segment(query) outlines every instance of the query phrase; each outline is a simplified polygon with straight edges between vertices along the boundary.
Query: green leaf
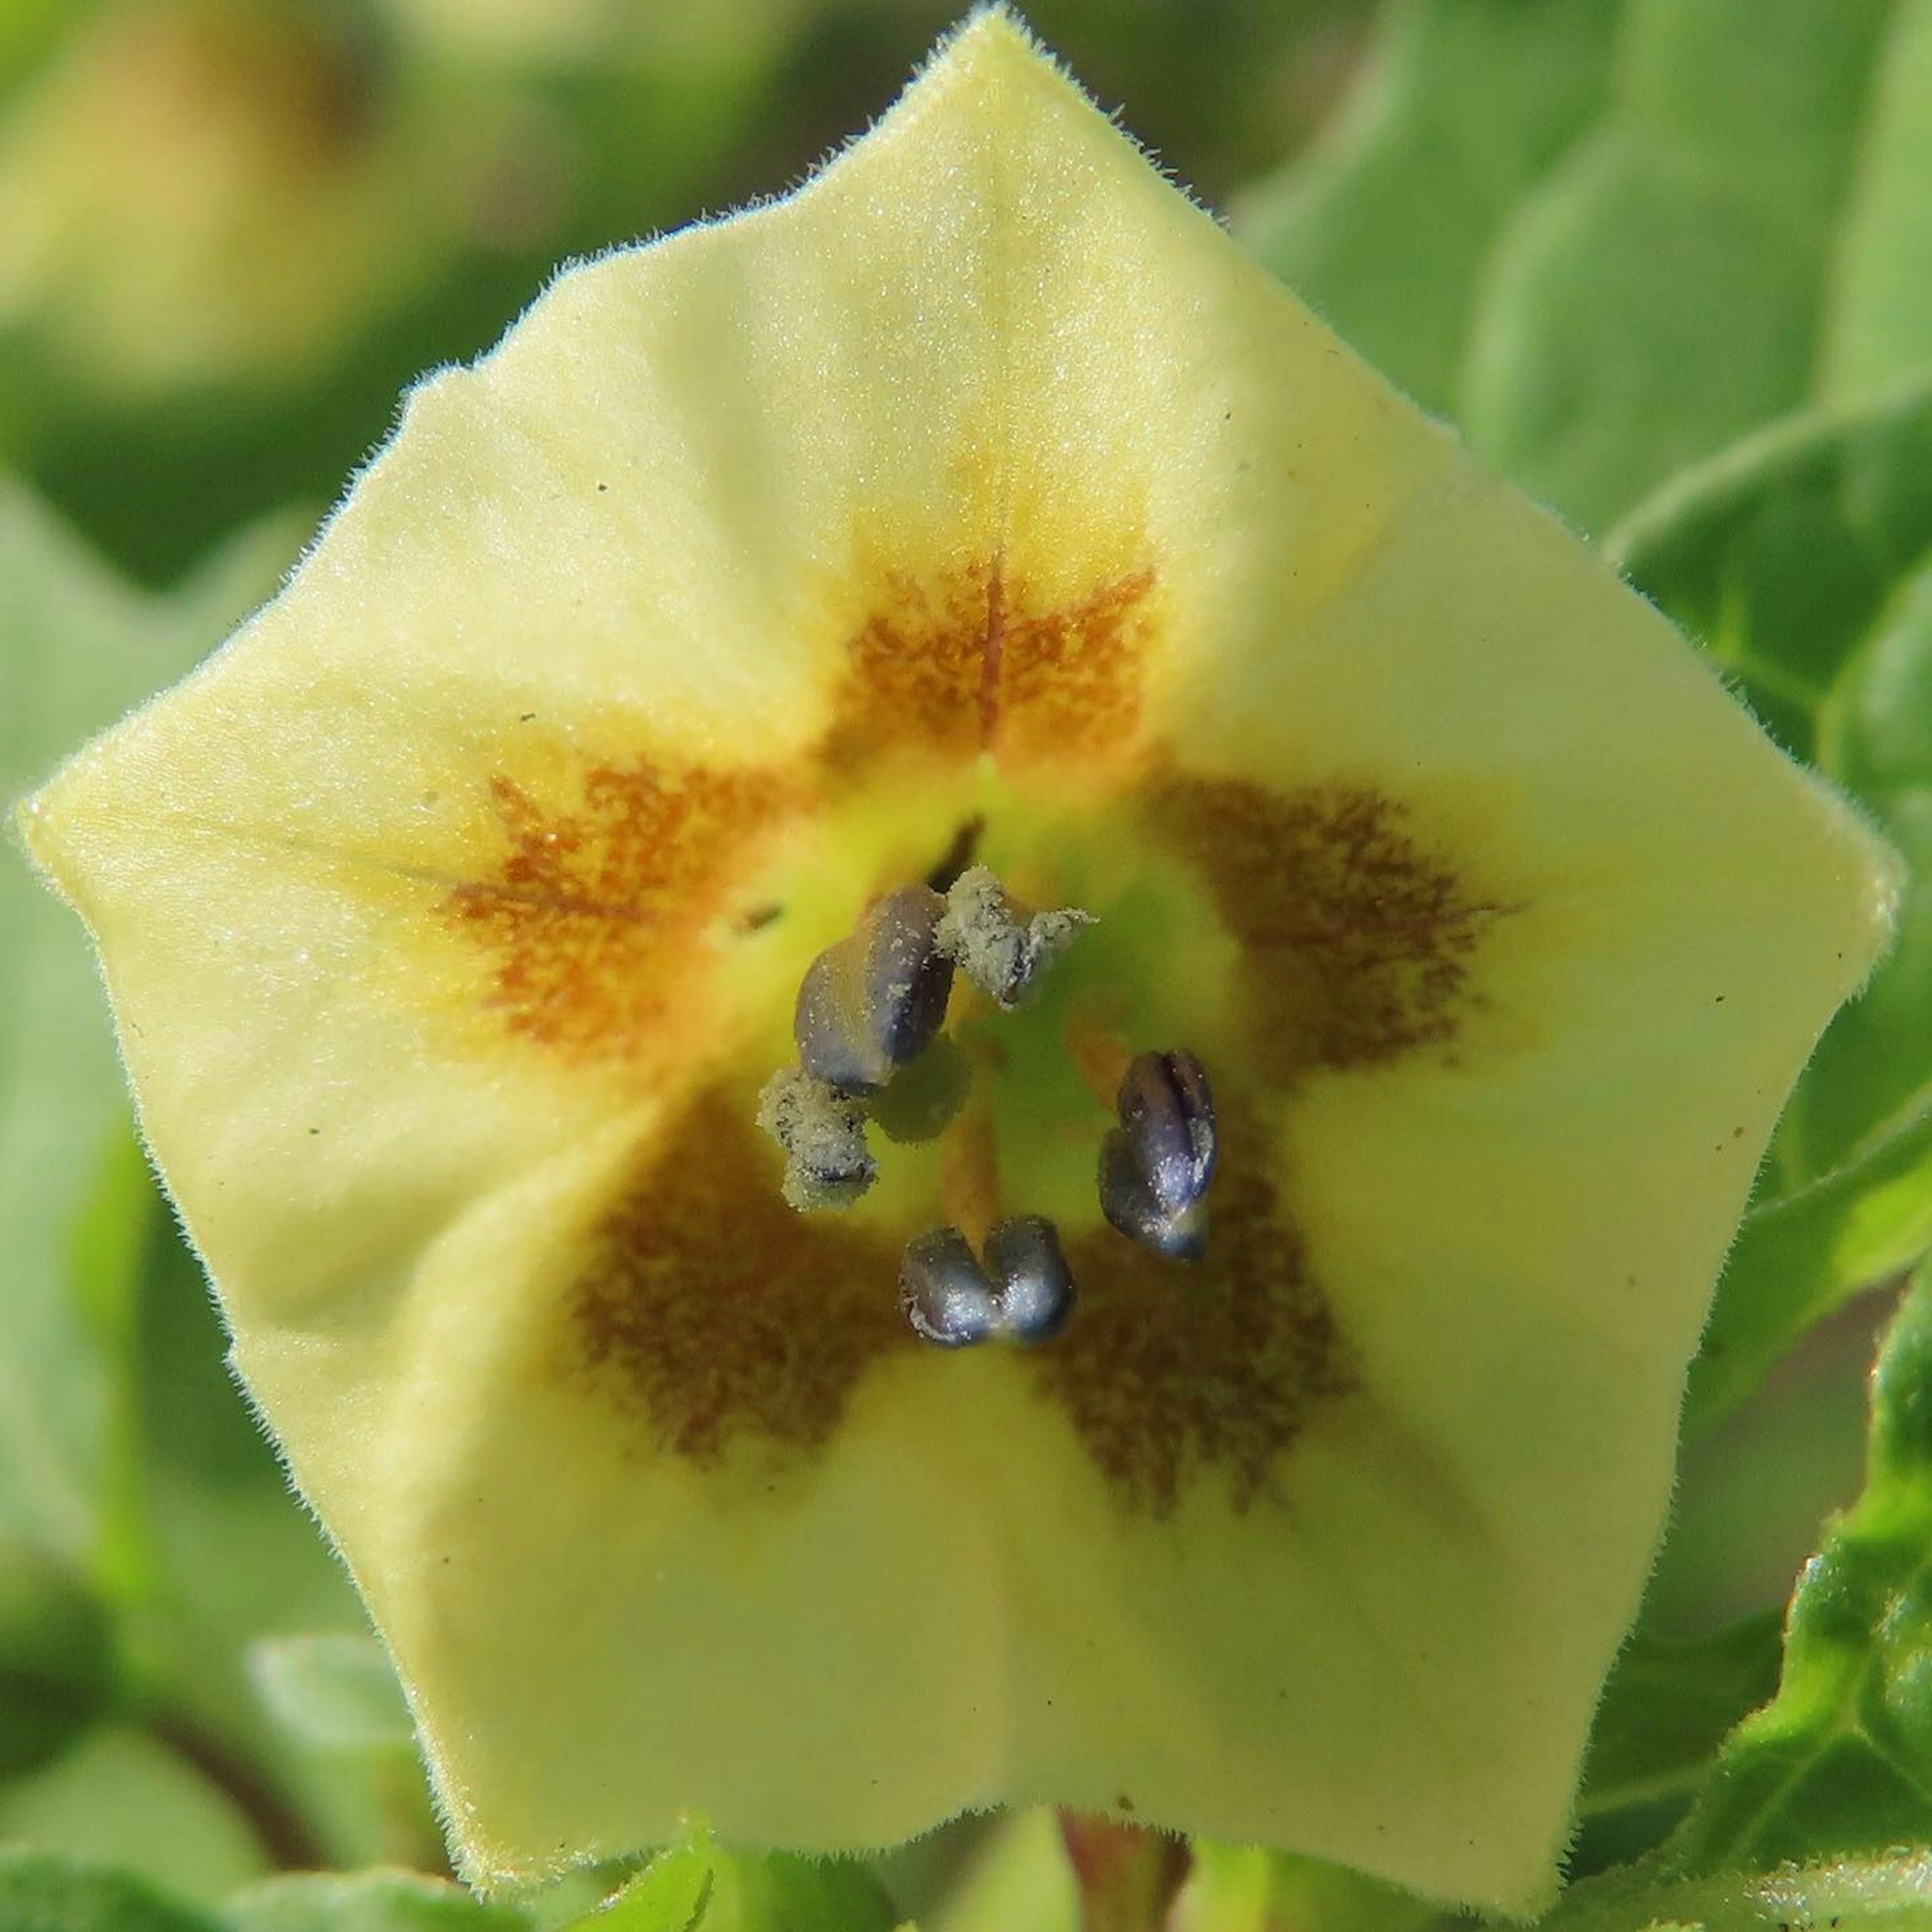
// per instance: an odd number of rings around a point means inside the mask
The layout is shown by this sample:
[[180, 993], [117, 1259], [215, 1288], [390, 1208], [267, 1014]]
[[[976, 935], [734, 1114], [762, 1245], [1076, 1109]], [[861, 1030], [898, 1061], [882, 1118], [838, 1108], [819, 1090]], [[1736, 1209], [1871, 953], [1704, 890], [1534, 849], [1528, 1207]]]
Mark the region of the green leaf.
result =
[[265, 1874], [269, 1864], [260, 1838], [240, 1808], [196, 1763], [150, 1732], [112, 1721], [92, 1729], [37, 1774], [0, 1786], [0, 1842], [28, 1845], [92, 1865], [131, 1870], [198, 1906], [211, 1908], [239, 1886]]
[[1519, 482], [1588, 528], [1601, 529], [1676, 471], [1808, 403], [1862, 398], [1932, 364], [1932, 244], [1922, 218], [1922, 185], [1932, 165], [1932, 3], [1908, 0], [1612, 0], [1524, 8], [1504, 0], [1408, 0], [1393, 8], [1386, 56], [1342, 134], [1250, 203], [1246, 227], [1262, 256], [1396, 379], [1458, 422], [1475, 446]]
[[668, 1848], [655, 1856], [639, 1874], [602, 1906], [573, 1923], [566, 1932], [694, 1932], [712, 1893], [714, 1852], [707, 1840]]
[[1601, 110], [1608, 82], [1619, 0], [1400, 0], [1384, 8], [1379, 48], [1348, 110], [1302, 162], [1250, 191], [1237, 209], [1237, 229], [1262, 259], [1320, 309], [1346, 340], [1429, 409], [1454, 411], [1471, 326], [1486, 265], [1515, 205]]
[[1769, 1701], [1778, 1684], [1780, 1618], [1768, 1610], [1707, 1635], [1689, 1638], [1637, 1635], [1628, 1643], [1606, 1687], [1586, 1757], [1581, 1808], [1586, 1816], [1689, 1791], [1706, 1769], [1728, 1732], [1746, 1715]]
[[865, 1864], [853, 1859], [814, 1859], [783, 1853], [744, 1856], [721, 1851], [707, 1836], [662, 1852], [605, 1904], [573, 1922], [568, 1932], [892, 1932], [897, 1918]]
[[[79, 923], [32, 878], [13, 842], [0, 840], [0, 1224], [8, 1232], [5, 1273], [0, 1279], [0, 1526], [80, 1557], [95, 1539], [104, 1459], [112, 1433], [111, 1378], [68, 1290], [70, 1245], [104, 1146], [124, 1117], [124, 1084], [102, 1012], [99, 988]], [[0, 798], [10, 801], [79, 740], [183, 670], [254, 602], [268, 592], [292, 549], [287, 534], [264, 530], [240, 540], [190, 582], [166, 597], [139, 593], [108, 573], [19, 486], [0, 478]]]
[[530, 1932], [535, 1922], [530, 1913], [518, 1906], [479, 1900], [458, 1886], [412, 1872], [373, 1871], [346, 1875], [304, 1874], [280, 1877], [250, 1888], [229, 1901], [222, 1916], [228, 1932]]
[[344, 1633], [263, 1638], [250, 1647], [248, 1672], [273, 1717], [292, 1735], [322, 1748], [353, 1749], [410, 1745], [414, 1736], [404, 1695], [386, 1653], [373, 1636]]
[[170, 1900], [133, 1874], [83, 1864], [50, 1853], [0, 1846], [0, 1924], [8, 1932], [224, 1932], [218, 1922], [187, 1906]]
[[1900, 1853], [1880, 1860], [1837, 1862], [1746, 1879], [1733, 1876], [1683, 1880], [1660, 1877], [1653, 1866], [1628, 1868], [1577, 1886], [1547, 1918], [1538, 1921], [1534, 1932], [1925, 1932], [1932, 1924], [1932, 1859], [1924, 1854]]
[[[142, 1165], [135, 1162], [140, 1215], [146, 1220], [128, 1332], [116, 1343], [118, 1382], [113, 1417], [139, 1474], [143, 1588], [123, 1614], [132, 1708], [176, 1753], [239, 1802], [257, 1844], [274, 1862], [428, 1864], [440, 1861], [442, 1846], [420, 1770], [381, 1664], [368, 1651], [368, 1622], [343, 1568], [289, 1496], [285, 1474], [225, 1365], [226, 1340], [202, 1272]], [[274, 1659], [263, 1672], [259, 1647], [293, 1628], [313, 1640], [314, 1655]], [[292, 1728], [288, 1698], [278, 1710], [272, 1693], [296, 1693], [297, 1682], [312, 1695]], [[244, 1872], [212, 1888], [194, 1874], [195, 1895], [223, 1896]]]
[[1627, 574], [1705, 646], [1775, 736], [1858, 798], [1903, 854], [1909, 870], [1897, 944], [1863, 994], [1838, 1016], [1787, 1108], [1724, 1278], [1690, 1388], [1689, 1426], [1700, 1430], [1741, 1401], [1799, 1333], [1858, 1288], [1907, 1268], [1932, 1244], [1932, 389], [1922, 386], [1859, 412], [1815, 414], [1764, 434], [1664, 491], [1607, 540]]
[[110, 1619], [94, 1594], [62, 1563], [26, 1545], [0, 1538], [0, 1780], [19, 1777], [52, 1760], [65, 1746], [100, 1719], [111, 1706], [116, 1694], [114, 1648]]
[[1834, 1522], [1800, 1580], [1789, 1612], [1784, 1672], [1776, 1698], [1729, 1738], [1691, 1814], [1666, 1850], [1670, 1870], [1688, 1876], [1879, 1854], [1895, 1846], [1932, 1844], [1932, 1276], [1924, 1277], [1905, 1294], [1875, 1368], [1866, 1486], [1856, 1506]]

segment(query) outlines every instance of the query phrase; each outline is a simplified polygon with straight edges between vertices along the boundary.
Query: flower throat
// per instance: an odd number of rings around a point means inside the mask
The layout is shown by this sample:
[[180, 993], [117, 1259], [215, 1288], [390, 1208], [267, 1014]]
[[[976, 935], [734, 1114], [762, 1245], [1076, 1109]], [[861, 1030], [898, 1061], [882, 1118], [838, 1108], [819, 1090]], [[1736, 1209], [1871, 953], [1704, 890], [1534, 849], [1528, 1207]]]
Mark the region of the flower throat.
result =
[[[783, 1198], [800, 1212], [846, 1210], [868, 1190], [879, 1174], [868, 1130], [875, 1124], [896, 1142], [933, 1139], [951, 1129], [970, 1136], [976, 1124], [959, 1121], [973, 1083], [970, 1064], [944, 1030], [956, 977], [962, 976], [1001, 1015], [1026, 1005], [1092, 917], [1076, 908], [1033, 910], [1014, 898], [990, 868], [973, 862], [980, 823], [969, 820], [932, 873], [874, 899], [851, 931], [814, 958], [800, 984], [793, 1025], [798, 1063], [774, 1075], [760, 1094], [758, 1123], [785, 1154]], [[1207, 1252], [1206, 1193], [1215, 1168], [1217, 1132], [1206, 1071], [1190, 1051], [1142, 1051], [1128, 1060], [1114, 1101], [1117, 1122], [1100, 1143], [1096, 1185], [1100, 1207], [1112, 1226], [1150, 1253], [1186, 1263]], [[904, 1246], [898, 1278], [900, 1308], [915, 1333], [933, 1345], [953, 1348], [994, 1339], [1035, 1345], [1058, 1334], [1072, 1313], [1076, 1287], [1053, 1220], [1028, 1213], [997, 1220], [986, 1228], [979, 1256], [957, 1221], [916, 1234]]]

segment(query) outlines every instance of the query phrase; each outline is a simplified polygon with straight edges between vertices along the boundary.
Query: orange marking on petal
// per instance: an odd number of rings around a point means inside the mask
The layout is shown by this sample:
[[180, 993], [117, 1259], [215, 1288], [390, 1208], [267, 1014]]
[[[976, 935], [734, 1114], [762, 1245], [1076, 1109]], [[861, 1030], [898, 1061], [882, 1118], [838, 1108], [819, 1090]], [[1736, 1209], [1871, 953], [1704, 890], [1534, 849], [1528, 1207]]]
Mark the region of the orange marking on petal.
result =
[[540, 800], [515, 781], [499, 776], [490, 785], [501, 831], [501, 851], [489, 876], [458, 885], [444, 902], [447, 915], [480, 943], [492, 959], [496, 987], [490, 1000], [512, 1030], [580, 1062], [648, 1058], [655, 1043], [674, 1052], [681, 1030], [674, 1024], [700, 988], [704, 967], [703, 931], [722, 911], [758, 837], [796, 800], [794, 786], [766, 770], [670, 771], [642, 760], [630, 767], [599, 766], [585, 773], [574, 801]]
[[998, 678], [999, 707], [991, 740], [1003, 763], [1084, 760], [1109, 763], [1132, 746], [1141, 716], [1141, 663], [1152, 628], [1144, 605], [1155, 581], [1152, 571], [1144, 568], [1103, 585], [1076, 606], [1032, 610], [1024, 596], [1015, 593], [1016, 614], [1006, 618]]
[[1155, 574], [1143, 568], [1104, 582], [1076, 604], [1046, 606], [998, 556], [929, 578], [889, 572], [878, 602], [848, 644], [847, 671], [823, 751], [826, 764], [842, 773], [862, 772], [896, 756], [963, 762], [990, 750], [1004, 766], [1114, 764], [1136, 748], [1143, 661], [1154, 631], [1147, 604]]
[[964, 762], [982, 747], [981, 686], [990, 608], [988, 571], [977, 564], [933, 580], [889, 572], [876, 604], [847, 645], [847, 669], [823, 754], [834, 770], [854, 773], [906, 756]]

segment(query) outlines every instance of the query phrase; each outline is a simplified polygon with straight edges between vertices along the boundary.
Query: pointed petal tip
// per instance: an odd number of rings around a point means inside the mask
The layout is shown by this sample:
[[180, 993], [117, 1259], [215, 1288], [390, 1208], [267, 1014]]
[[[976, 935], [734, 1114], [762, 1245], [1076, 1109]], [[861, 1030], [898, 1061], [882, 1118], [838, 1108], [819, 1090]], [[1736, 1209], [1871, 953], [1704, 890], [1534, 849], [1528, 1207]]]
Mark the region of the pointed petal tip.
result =
[[1078, 82], [1006, 0], [989, 0], [975, 8], [937, 43], [908, 92], [916, 92], [928, 80], [944, 76], [988, 87], [997, 87], [1017, 80], [1048, 78], [1084, 98]]
[[46, 802], [51, 779], [12, 802], [8, 816], [11, 836], [16, 846], [23, 851], [31, 865], [41, 874], [51, 878], [52, 870]]
[[1862, 992], [1873, 974], [1886, 962], [1898, 942], [1906, 891], [1911, 882], [1908, 866], [1900, 853], [1876, 830], [1867, 826], [1868, 868], [1865, 907], [1864, 958], [1856, 992]]
[[1857, 968], [1856, 978], [1845, 998], [1855, 998], [1889, 956], [1897, 940], [1906, 892], [1911, 884], [1910, 869], [1905, 858], [1862, 800], [1840, 788], [1823, 774], [1803, 766], [1798, 767], [1830, 819], [1846, 862], [1856, 874], [1850, 956]]
[[994, 53], [1018, 54], [1034, 61], [1052, 60], [1017, 9], [1004, 0], [986, 0], [974, 7], [941, 40], [938, 51], [963, 57], [986, 50]]

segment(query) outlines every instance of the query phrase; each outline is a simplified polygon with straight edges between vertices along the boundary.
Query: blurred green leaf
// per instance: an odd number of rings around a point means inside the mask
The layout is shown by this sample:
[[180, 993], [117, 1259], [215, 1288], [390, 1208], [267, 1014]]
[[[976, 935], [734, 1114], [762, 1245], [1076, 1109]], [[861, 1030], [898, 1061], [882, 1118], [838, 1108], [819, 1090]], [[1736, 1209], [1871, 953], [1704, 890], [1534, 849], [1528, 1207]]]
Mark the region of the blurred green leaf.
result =
[[[124, 1117], [124, 1088], [97, 980], [78, 922], [32, 878], [13, 842], [0, 842], [0, 1223], [8, 1232], [4, 1279], [0, 1280], [0, 1524], [80, 1557], [95, 1538], [104, 1455], [113, 1430], [112, 1376], [86, 1332], [86, 1318], [68, 1291], [71, 1244], [102, 1148]], [[294, 547], [286, 530], [263, 528], [238, 541], [169, 596], [140, 593], [114, 578], [19, 485], [0, 479], [0, 796], [10, 801], [83, 739], [186, 668], [272, 586]]]
[[263, 1850], [244, 1816], [194, 1765], [148, 1733], [111, 1722], [95, 1728], [37, 1775], [0, 1787], [0, 1844], [16, 1844], [92, 1866], [128, 1870], [198, 1909], [212, 1909], [238, 1886], [266, 1874]]
[[1705, 1772], [1726, 1736], [1744, 1718], [1769, 1701], [1778, 1686], [1780, 1617], [1768, 1611], [1707, 1635], [1687, 1639], [1638, 1634], [1628, 1644], [1610, 1678], [1593, 1728], [1585, 1769], [1581, 1808], [1586, 1815], [1690, 1790]]
[[224, 1932], [218, 1922], [182, 1904], [172, 1902], [133, 1874], [82, 1864], [52, 1854], [0, 1847], [0, 1925], [8, 1932]]
[[1077, 1881], [1054, 1812], [1037, 1808], [998, 1820], [943, 1900], [920, 1916], [921, 1932], [1082, 1932], [1081, 1904]]
[[1268, 1932], [1272, 1855], [1259, 1848], [1228, 1846], [1196, 1840], [1192, 1845], [1192, 1864], [1172, 1909], [1173, 1932]]
[[1838, 1862], [1748, 1879], [1730, 1876], [1684, 1880], [1660, 1876], [1652, 1865], [1629, 1868], [1579, 1886], [1550, 1915], [1536, 1922], [1535, 1932], [1927, 1932], [1932, 1923], [1932, 1857], [1904, 1851], [1879, 1860]]
[[17, 1778], [46, 1763], [111, 1708], [116, 1690], [114, 1649], [110, 1619], [93, 1592], [64, 1564], [28, 1546], [0, 1537], [0, 1780]]
[[1932, 8], [1922, 0], [1896, 0], [1863, 119], [1853, 190], [1844, 209], [1820, 332], [1816, 388], [1823, 398], [1838, 399], [1867, 392], [1923, 364], [1932, 349], [1932, 226], [1925, 220], [1925, 183], [1932, 178]]
[[1577, 0], [1528, 8], [1504, 0], [1396, 0], [1382, 63], [1340, 134], [1250, 202], [1245, 225], [1262, 256], [1400, 382], [1457, 421], [1474, 445], [1517, 482], [1588, 528], [1600, 529], [1678, 470], [1807, 402], [1856, 400], [1932, 364], [1932, 242], [1923, 219], [1923, 186], [1932, 164], [1932, 4], [1919, 0]]
[[817, 1859], [783, 1853], [752, 1856], [724, 1852], [706, 1838], [662, 1852], [607, 1904], [573, 1922], [568, 1932], [893, 1932], [897, 1918], [864, 1863], [848, 1858]]
[[70, 1292], [100, 1372], [102, 1405], [94, 1497], [93, 1569], [105, 1593], [123, 1606], [141, 1599], [152, 1585], [152, 1553], [148, 1529], [142, 1420], [139, 1392], [143, 1287], [156, 1226], [156, 1184], [129, 1123], [110, 1132], [106, 1148], [95, 1162], [94, 1180], [72, 1231], [69, 1249]]
[[[272, 1863], [442, 1865], [441, 1840], [406, 1724], [398, 1727], [392, 1680], [368, 1651], [368, 1622], [342, 1565], [290, 1496], [280, 1464], [226, 1367], [226, 1339], [203, 1272], [152, 1181], [140, 1200], [148, 1222], [118, 1410], [140, 1469], [146, 1588], [122, 1612], [130, 1708], [176, 1755], [240, 1807], [257, 1850]], [[264, 1696], [258, 1646], [293, 1629], [305, 1634], [297, 1655], [269, 1665], [275, 1688], [308, 1694], [302, 1720], [292, 1726]], [[187, 1888], [207, 1897], [205, 1875], [196, 1870]], [[363, 1741], [346, 1750], [338, 1735], [350, 1730]]]
[[1895, 1846], [1932, 1843], [1932, 1276], [1908, 1291], [1880, 1352], [1874, 1375], [1866, 1487], [1855, 1507], [1834, 1522], [1800, 1580], [1789, 1611], [1784, 1672], [1776, 1698], [1729, 1738], [1696, 1805], [1665, 1853], [1671, 1870], [1688, 1876], [1880, 1853]]
[[139, 0], [139, 4], [65, 5], [61, 31], [0, 105], [0, 452], [120, 560], [163, 580], [265, 505], [329, 498], [390, 426], [399, 394], [425, 368], [487, 349], [562, 258], [612, 246], [734, 197], [728, 169], [772, 107], [793, 4], [716, 8], [435, 0]]
[[250, 1646], [248, 1658], [248, 1672], [272, 1715], [291, 1734], [323, 1748], [354, 1748], [410, 1745], [414, 1733], [401, 1688], [380, 1643], [372, 1636], [344, 1633], [263, 1638]]
[[1445, 1914], [1424, 1900], [1339, 1866], [1257, 1850], [1196, 1844], [1193, 1865], [1163, 1932], [1286, 1932], [1291, 1928], [1320, 1928], [1320, 1932], [1421, 1932], [1444, 1922]]
[[348, 1875], [300, 1874], [278, 1878], [250, 1888], [229, 1901], [221, 1916], [227, 1932], [530, 1932], [534, 1923], [530, 1914], [518, 1906], [480, 1900], [460, 1886], [416, 1873], [374, 1870]]
[[[436, 1840], [414, 1767], [344, 1766], [290, 1743], [262, 1709], [242, 1664], [248, 1646], [268, 1632], [364, 1630], [367, 1625], [340, 1567], [290, 1497], [280, 1466], [224, 1367], [225, 1338], [202, 1276], [127, 1132], [124, 1089], [100, 989], [79, 922], [32, 878], [10, 840], [0, 848], [0, 1224], [9, 1231], [8, 1277], [0, 1282], [0, 1526], [84, 1563], [122, 1607], [132, 1698], [156, 1720], [248, 1764], [267, 1809], [298, 1804], [334, 1853], [358, 1862], [436, 1856]], [[286, 524], [265, 526], [235, 542], [172, 594], [143, 593], [109, 572], [17, 484], [0, 486], [0, 788], [10, 800], [97, 729], [189, 666], [273, 586], [297, 538]], [[86, 1755], [45, 1793], [52, 1820], [114, 1812], [117, 1760]], [[201, 1838], [181, 1834], [186, 1889], [244, 1874], [212, 1838], [205, 1871], [188, 1858]], [[102, 1850], [82, 1836], [60, 1838], [77, 1850]]]
[[815, 1859], [784, 1853], [746, 1856], [719, 1853], [713, 1858], [710, 1896], [693, 1932], [893, 1932], [896, 1917], [862, 1862], [848, 1858]]
[[1770, 431], [1669, 488], [1610, 537], [1607, 546], [1636, 584], [1705, 646], [1775, 736], [1856, 796], [1903, 853], [1910, 871], [1896, 947], [1860, 998], [1833, 1022], [1779, 1126], [1756, 1197], [1727, 1266], [1690, 1387], [1689, 1426], [1699, 1430], [1737, 1404], [1800, 1332], [1858, 1288], [1905, 1268], [1932, 1244], [1932, 388], [1922, 387], [1863, 411], [1822, 413]]
[[257, 1643], [297, 1630], [310, 1637], [367, 1638], [368, 1621], [340, 1562], [290, 1494], [284, 1470], [226, 1366], [226, 1336], [201, 1268], [157, 1196], [152, 1203], [157, 1223], [142, 1293], [138, 1390], [156, 1586], [132, 1628], [143, 1705], [164, 1725], [182, 1724], [244, 1760], [270, 1803], [263, 1822], [291, 1810], [328, 1862], [347, 1864], [440, 1863], [441, 1846], [412, 1750], [322, 1746], [265, 1702], [251, 1654]]
[[1620, 10], [1613, 0], [1397, 0], [1384, 8], [1378, 47], [1346, 111], [1303, 162], [1250, 191], [1237, 208], [1237, 228], [1258, 254], [1322, 311], [1349, 342], [1429, 409], [1454, 412], [1478, 296], [1490, 255], [1516, 205], [1602, 108]]

